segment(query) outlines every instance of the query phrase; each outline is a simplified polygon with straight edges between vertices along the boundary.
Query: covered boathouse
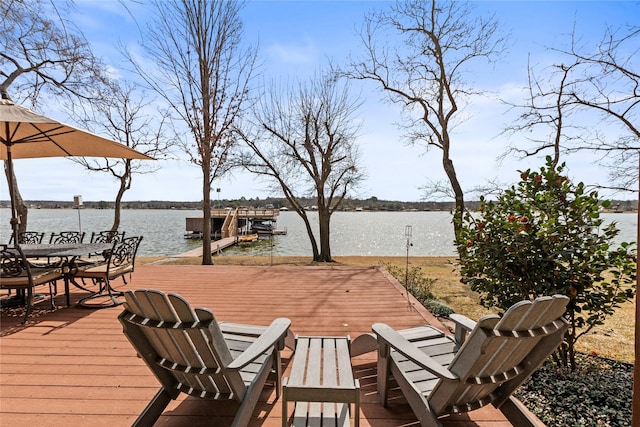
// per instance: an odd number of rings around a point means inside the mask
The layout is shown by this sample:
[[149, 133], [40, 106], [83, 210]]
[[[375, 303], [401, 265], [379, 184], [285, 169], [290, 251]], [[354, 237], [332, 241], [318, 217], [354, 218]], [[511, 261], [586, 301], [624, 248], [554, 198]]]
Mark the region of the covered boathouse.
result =
[[[271, 209], [237, 208], [233, 209], [228, 208], [224, 209], [211, 209], [211, 228], [212, 238], [219, 239], [233, 237], [257, 231], [251, 231], [251, 227], [255, 223], [263, 224], [267, 223], [270, 227], [264, 229], [263, 231], [270, 235], [275, 228], [275, 224], [279, 213], [279, 209]], [[186, 218], [186, 230], [185, 237], [190, 238], [201, 238], [203, 231], [203, 217], [194, 217], [190, 218]]]

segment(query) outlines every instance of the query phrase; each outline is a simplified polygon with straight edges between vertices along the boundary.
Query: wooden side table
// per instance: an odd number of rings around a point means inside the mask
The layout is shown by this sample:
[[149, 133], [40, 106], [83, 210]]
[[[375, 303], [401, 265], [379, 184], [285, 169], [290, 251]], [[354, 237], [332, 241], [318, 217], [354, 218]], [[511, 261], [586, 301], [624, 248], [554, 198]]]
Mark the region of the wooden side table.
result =
[[290, 377], [284, 379], [282, 398], [282, 419], [283, 427], [287, 427], [288, 417], [288, 404], [291, 400], [295, 405], [292, 427], [307, 427], [309, 420], [313, 420], [314, 425], [325, 426], [329, 425], [343, 427], [350, 426], [350, 406], [354, 403], [354, 412], [355, 426], [359, 427], [360, 397], [360, 385], [358, 380], [353, 378], [353, 374], [350, 358], [350, 337], [302, 337], [298, 336], [296, 340], [296, 347]]

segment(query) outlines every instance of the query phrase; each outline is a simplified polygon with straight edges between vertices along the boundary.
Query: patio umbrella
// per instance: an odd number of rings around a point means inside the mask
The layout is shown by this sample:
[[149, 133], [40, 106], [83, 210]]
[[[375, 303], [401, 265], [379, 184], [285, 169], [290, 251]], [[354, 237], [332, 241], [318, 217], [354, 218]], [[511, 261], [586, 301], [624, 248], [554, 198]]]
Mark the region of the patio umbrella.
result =
[[11, 222], [14, 235], [14, 241], [17, 242], [17, 223], [13, 177], [13, 159], [24, 158], [65, 157], [100, 157], [153, 160], [152, 158], [127, 146], [36, 113], [7, 99], [0, 99], [0, 159], [7, 161], [8, 183], [11, 206]]

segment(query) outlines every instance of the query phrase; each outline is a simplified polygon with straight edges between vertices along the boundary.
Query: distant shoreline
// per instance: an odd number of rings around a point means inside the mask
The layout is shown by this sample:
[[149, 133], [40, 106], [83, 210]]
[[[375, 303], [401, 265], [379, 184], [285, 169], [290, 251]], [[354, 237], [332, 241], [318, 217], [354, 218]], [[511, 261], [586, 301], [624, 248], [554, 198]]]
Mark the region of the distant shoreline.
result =
[[[373, 198], [364, 200], [354, 199], [347, 199], [342, 205], [342, 211], [389, 212], [424, 211], [442, 211], [449, 212], [455, 209], [455, 202], [415, 202], [380, 200]], [[122, 210], [192, 210], [201, 211], [201, 202], [167, 201], [126, 201], [122, 203]], [[285, 199], [268, 198], [261, 200], [224, 200], [212, 202], [212, 209], [223, 207], [234, 208], [246, 207], [250, 203], [252, 208], [261, 208], [276, 209], [285, 208], [290, 211], [294, 210]], [[76, 209], [73, 201], [48, 201], [28, 200], [24, 202], [29, 209]], [[638, 200], [611, 200], [611, 208], [604, 209], [602, 213], [638, 213]], [[114, 202], [98, 201], [83, 201], [82, 209], [110, 210], [114, 209]], [[468, 210], [476, 210], [480, 206], [480, 201], [468, 201], [464, 203]], [[10, 202], [6, 200], [0, 200], [0, 209], [10, 209]], [[310, 206], [315, 204], [310, 198], [302, 204]]]

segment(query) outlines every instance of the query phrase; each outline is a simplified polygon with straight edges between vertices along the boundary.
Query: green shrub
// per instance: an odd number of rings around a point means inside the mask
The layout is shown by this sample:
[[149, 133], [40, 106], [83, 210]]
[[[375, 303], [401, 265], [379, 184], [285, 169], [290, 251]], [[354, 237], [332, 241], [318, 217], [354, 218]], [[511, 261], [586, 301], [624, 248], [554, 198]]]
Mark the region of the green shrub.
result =
[[454, 312], [454, 310], [436, 299], [432, 292], [432, 288], [436, 281], [436, 279], [425, 277], [420, 266], [413, 266], [403, 269], [397, 266], [390, 264], [384, 264], [385, 269], [399, 282], [405, 285], [410, 293], [427, 309], [436, 316], [447, 317]]
[[452, 308], [440, 301], [435, 299], [430, 299], [421, 303], [435, 316], [440, 317], [447, 317], [456, 312]]
[[392, 264], [383, 264], [383, 265], [391, 275], [408, 289], [418, 300], [435, 298], [434, 297], [431, 291], [436, 279], [425, 277], [420, 266], [410, 266], [404, 269]]
[[[565, 164], [556, 167], [548, 157], [547, 164], [539, 173], [528, 170], [521, 173], [519, 183], [507, 190], [494, 201], [481, 199], [480, 213], [465, 213], [457, 238], [463, 282], [481, 294], [481, 303], [487, 307], [495, 306], [505, 310], [518, 301], [545, 295], [563, 294], [571, 298], [565, 315], [570, 325], [559, 354], [564, 365], [575, 368], [575, 342], [595, 326], [601, 324], [621, 303], [631, 300], [635, 293], [635, 246], [631, 243], [623, 243], [614, 249], [613, 240], [619, 232], [614, 223], [605, 226], [600, 216], [601, 205], [596, 191], [586, 192], [583, 182], [574, 186], [567, 177], [562, 174]], [[601, 206], [609, 206], [606, 200]]]

